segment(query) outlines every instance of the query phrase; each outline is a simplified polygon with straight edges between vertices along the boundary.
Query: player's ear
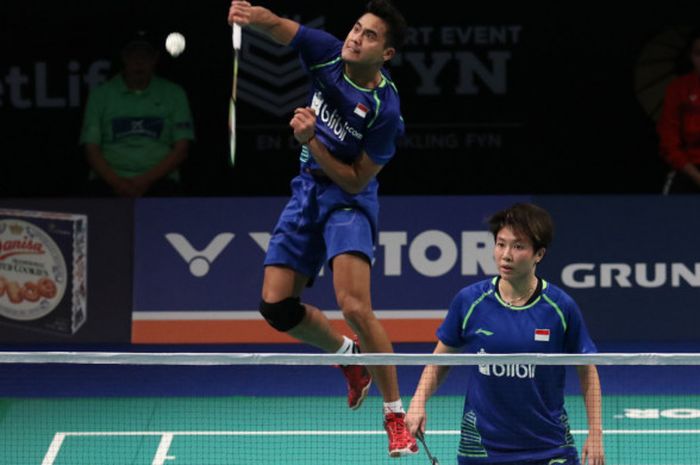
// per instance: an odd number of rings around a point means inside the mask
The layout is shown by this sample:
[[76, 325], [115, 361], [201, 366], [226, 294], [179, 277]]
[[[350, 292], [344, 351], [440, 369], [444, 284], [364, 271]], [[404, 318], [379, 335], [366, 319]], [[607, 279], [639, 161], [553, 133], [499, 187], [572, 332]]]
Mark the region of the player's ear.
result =
[[384, 61], [386, 62], [392, 59], [396, 54], [396, 49], [393, 47], [389, 47], [385, 49], [384, 48], [383, 57]]
[[540, 249], [535, 252], [536, 264], [539, 264], [540, 262], [543, 258], [546, 252], [546, 248], [542, 247]]

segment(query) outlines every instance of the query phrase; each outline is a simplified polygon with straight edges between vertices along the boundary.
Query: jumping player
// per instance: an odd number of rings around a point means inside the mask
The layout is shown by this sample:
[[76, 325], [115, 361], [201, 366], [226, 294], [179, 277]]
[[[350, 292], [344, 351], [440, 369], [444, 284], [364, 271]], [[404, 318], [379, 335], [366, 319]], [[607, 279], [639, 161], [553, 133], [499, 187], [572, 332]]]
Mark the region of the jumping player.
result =
[[[324, 263], [328, 263], [333, 272], [333, 283], [337, 302], [348, 324], [357, 335], [363, 351], [378, 353], [393, 352], [391, 342], [372, 310], [370, 295], [370, 271], [378, 214], [377, 174], [394, 155], [396, 140], [404, 131], [397, 90], [384, 65], [404, 42], [407, 28], [404, 18], [388, 0], [371, 0], [343, 42], [324, 31], [309, 28], [244, 1], [233, 1], [229, 11], [228, 22], [252, 27], [279, 43], [296, 49], [312, 81], [310, 106], [296, 109], [290, 122], [295, 138], [302, 144], [300, 173], [292, 181], [292, 196], [282, 213], [272, 235], [266, 257], [260, 312], [272, 327], [329, 352], [350, 353], [359, 351], [357, 343], [333, 329], [325, 315], [317, 308], [300, 301], [304, 286], [310, 285]], [[406, 430], [395, 366], [377, 366], [371, 371], [384, 400], [384, 423], [389, 439], [389, 454], [393, 457], [417, 453], [416, 441]], [[363, 366], [341, 366], [348, 382], [350, 408], [359, 408], [373, 379]]]

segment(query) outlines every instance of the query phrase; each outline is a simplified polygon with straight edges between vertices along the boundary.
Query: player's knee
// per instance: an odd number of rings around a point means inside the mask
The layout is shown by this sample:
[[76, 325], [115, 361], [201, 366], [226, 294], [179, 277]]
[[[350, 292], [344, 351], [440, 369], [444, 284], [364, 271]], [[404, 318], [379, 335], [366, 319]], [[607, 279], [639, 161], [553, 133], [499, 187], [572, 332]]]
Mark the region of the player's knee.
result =
[[301, 323], [305, 316], [306, 310], [298, 297], [290, 297], [279, 302], [273, 303], [269, 303], [263, 300], [260, 303], [259, 310], [261, 314], [272, 327], [281, 332], [286, 332], [294, 328]]
[[346, 321], [354, 326], [362, 325], [365, 321], [368, 314], [359, 307], [342, 307], [343, 316]]
[[342, 311], [344, 319], [354, 326], [354, 327], [361, 326], [367, 323], [373, 316], [370, 305], [362, 300], [351, 296], [338, 296], [338, 304]]

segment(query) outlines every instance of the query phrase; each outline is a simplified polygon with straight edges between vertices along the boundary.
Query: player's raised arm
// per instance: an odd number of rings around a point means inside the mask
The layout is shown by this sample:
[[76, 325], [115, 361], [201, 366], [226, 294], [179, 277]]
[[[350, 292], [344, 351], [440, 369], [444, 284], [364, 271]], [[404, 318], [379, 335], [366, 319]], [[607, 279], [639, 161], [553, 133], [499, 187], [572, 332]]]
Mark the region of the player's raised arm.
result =
[[246, 1], [233, 0], [229, 9], [228, 20], [229, 24], [237, 23], [242, 26], [249, 26], [267, 35], [275, 41], [283, 45], [289, 45], [296, 34], [300, 26], [297, 22], [279, 16], [266, 8], [252, 5]]

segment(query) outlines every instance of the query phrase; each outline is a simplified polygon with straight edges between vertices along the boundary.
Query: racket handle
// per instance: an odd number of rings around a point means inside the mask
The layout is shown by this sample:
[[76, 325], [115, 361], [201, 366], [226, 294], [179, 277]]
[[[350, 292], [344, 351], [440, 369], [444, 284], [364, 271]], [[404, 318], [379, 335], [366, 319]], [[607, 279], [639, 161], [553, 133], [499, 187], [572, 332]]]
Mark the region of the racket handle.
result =
[[241, 46], [241, 26], [238, 24], [234, 23], [232, 26], [232, 39], [233, 49], [236, 50], [240, 50]]

